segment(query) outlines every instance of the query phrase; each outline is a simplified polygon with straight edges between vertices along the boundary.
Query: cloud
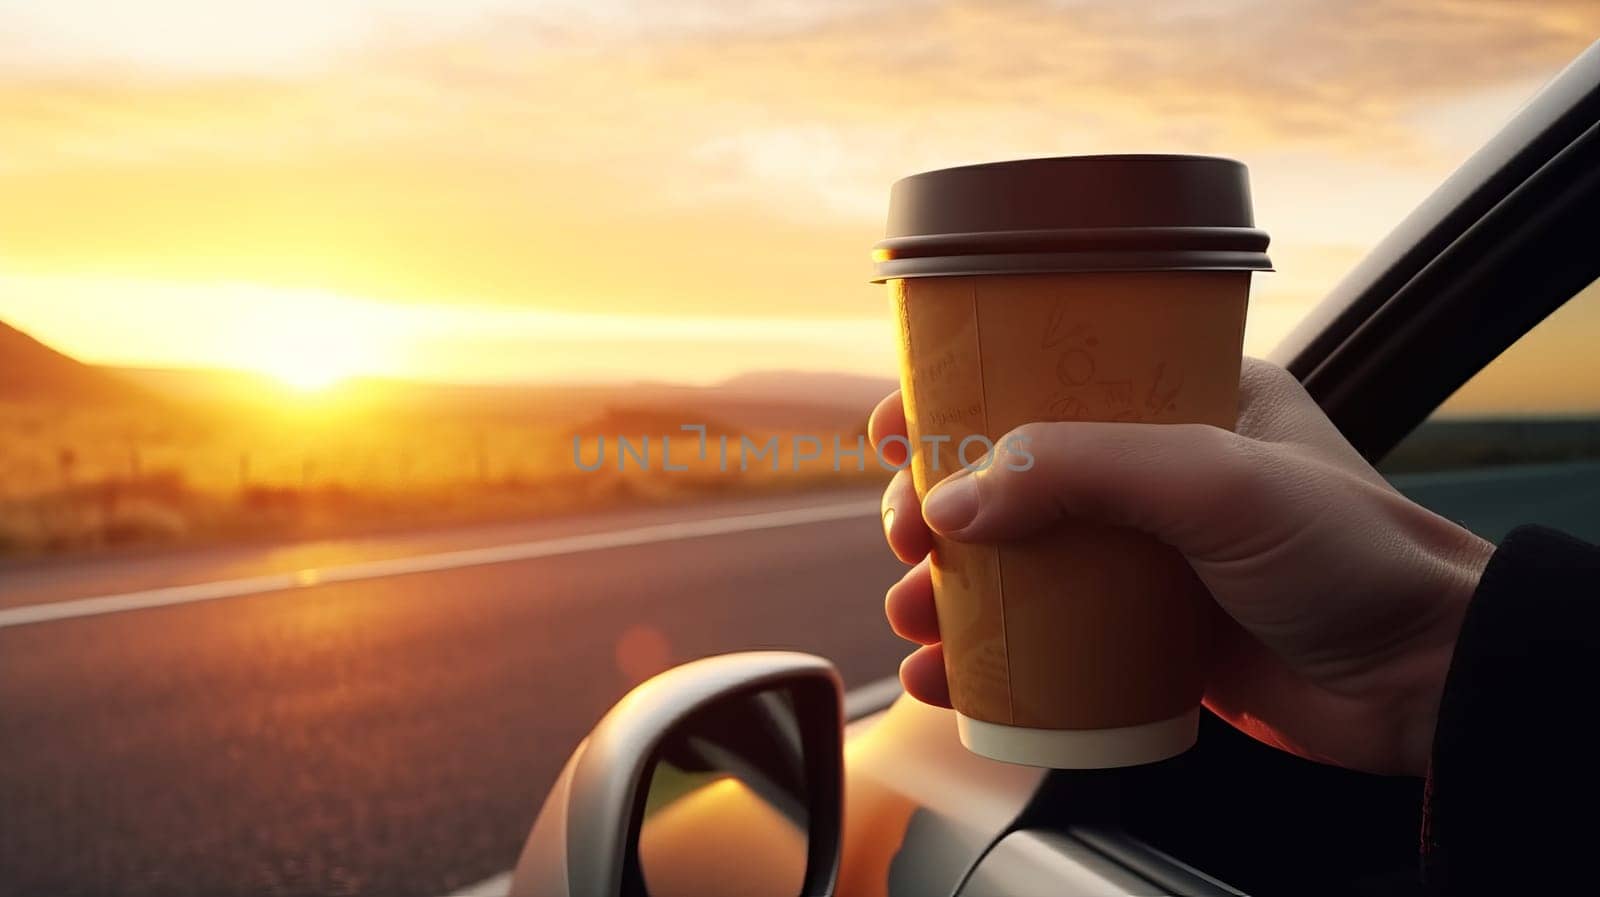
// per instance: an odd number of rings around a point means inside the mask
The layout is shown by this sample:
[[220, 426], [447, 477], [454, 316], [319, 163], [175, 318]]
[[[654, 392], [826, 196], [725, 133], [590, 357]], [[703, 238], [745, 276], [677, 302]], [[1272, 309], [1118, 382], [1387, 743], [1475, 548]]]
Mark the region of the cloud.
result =
[[[891, 179], [924, 168], [1011, 156], [1129, 150], [1216, 152], [1243, 157], [1256, 168], [1259, 203], [1288, 258], [1343, 258], [1372, 239], [1467, 150], [1418, 125], [1420, 112], [1447, 102], [1491, 119], [1508, 111], [1505, 87], [1548, 77], [1600, 30], [1600, 6], [1563, 0], [1531, 6], [1457, 0], [1152, 4], [1023, 0], [934, 4], [764, 2], [731, 13], [725, 4], [563, 5], [533, 16], [508, 3], [474, 2], [437, 21], [420, 11], [403, 31], [342, 0], [328, 13], [353, 40], [303, 37], [311, 58], [282, 49], [232, 69], [152, 64], [182, 51], [161, 43], [113, 61], [82, 50], [38, 51], [0, 71], [0, 117], [9, 127], [0, 162], [0, 251], [12, 270], [96, 272], [168, 280], [238, 280], [414, 302], [508, 302], [577, 311], [839, 316], [883, 313], [866, 264]], [[1322, 263], [1285, 295], [1315, 296], [1333, 276]], [[293, 28], [319, 28], [312, 4], [284, 5]]]
[[[462, 33], [493, 34], [504, 21], [515, 20], [525, 50], [534, 31], [554, 43], [647, 37], [653, 41], [675, 36], [786, 31], [867, 7], [850, 0], [745, 0], [737, 5], [711, 0], [679, 0], [670, 4], [619, 0], [451, 0], [237, 0], [223, 5], [206, 0], [143, 0], [135, 5], [112, 0], [52, 0], [48, 3], [24, 2], [0, 4], [0, 67], [63, 71], [84, 66], [103, 66], [195, 75], [269, 74], [311, 70], [324, 63], [375, 47], [435, 42]], [[914, 3], [886, 3], [878, 8], [904, 11]]]
[[[714, 131], [870, 126], [909, 137], [970, 138], [971, 144], [1117, 135], [1231, 146], [1315, 142], [1360, 148], [1384, 139], [1406, 142], [1405, 113], [1419, 104], [1521, 79], [1546, 77], [1600, 32], [1600, 7], [1577, 0], [1555, 0], [1535, 5], [1477, 0], [1246, 0], [1152, 4], [1010, 0], [940, 4], [760, 2], [730, 13], [724, 4], [555, 4], [534, 15], [511, 4], [478, 0], [433, 23], [419, 10], [409, 31], [388, 33], [376, 25], [413, 12], [407, 3], [371, 20], [367, 34], [313, 70], [176, 76], [159, 68], [45, 68], [36, 80], [14, 64], [6, 86], [67, 103], [51, 114], [59, 128], [95, 126], [94, 114], [125, 121], [135, 112], [179, 130], [201, 123], [214, 133], [286, 133], [298, 112], [301, 123], [379, 138], [439, 128], [473, 110], [506, 112], [534, 124], [563, 126], [575, 133], [545, 133], [549, 147], [583, 137], [586, 124], [620, 132], [636, 120], [644, 147], [673, 140], [659, 125], [673, 123], [694, 147]], [[321, 16], [283, 14], [281, 32], [320, 47], [296, 22], [334, 22], [333, 31], [356, 33], [365, 4], [338, 1]], [[1007, 132], [967, 132], [968, 124], [1004, 122]], [[207, 36], [179, 33], [187, 47]]]

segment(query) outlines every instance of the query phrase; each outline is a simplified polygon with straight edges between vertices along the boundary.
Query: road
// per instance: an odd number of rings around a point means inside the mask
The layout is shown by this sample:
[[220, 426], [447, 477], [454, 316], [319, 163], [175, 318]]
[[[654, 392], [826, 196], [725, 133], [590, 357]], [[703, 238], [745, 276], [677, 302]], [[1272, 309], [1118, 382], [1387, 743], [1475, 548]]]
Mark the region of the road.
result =
[[[882, 545], [874, 495], [849, 493], [705, 504], [415, 535], [185, 552], [154, 557], [24, 565], [0, 569], [0, 895], [442, 894], [509, 869], [546, 789], [571, 749], [605, 709], [639, 679], [673, 662], [740, 648], [789, 647], [834, 658], [850, 686], [891, 674], [904, 648], [881, 621], [881, 592], [902, 570]], [[1600, 540], [1600, 463], [1396, 476], [1402, 490], [1493, 539], [1518, 522], [1540, 521]]]
[[1566, 463], [1499, 467], [1393, 475], [1389, 480], [1410, 498], [1496, 543], [1515, 526], [1536, 522], [1593, 542], [1600, 542], [1600, 462], [1582, 461]]
[[[832, 657], [851, 686], [891, 675], [904, 648], [882, 623], [881, 593], [902, 569], [882, 545], [874, 495], [853, 493], [605, 514], [520, 527], [492, 527], [432, 535], [184, 553], [161, 558], [28, 566], [0, 572], [0, 614], [99, 596], [321, 569], [595, 534], [642, 533], [639, 543], [608, 548], [580, 542], [572, 553], [393, 575], [368, 565], [362, 578], [210, 600], [182, 591], [180, 604], [0, 626], [0, 894], [442, 894], [510, 868], [545, 791], [568, 753], [601, 714], [638, 679], [676, 661], [742, 648], [797, 648]], [[698, 524], [753, 515], [766, 527], [675, 539], [661, 525]], [[785, 524], [796, 508], [830, 508], [835, 519]]]

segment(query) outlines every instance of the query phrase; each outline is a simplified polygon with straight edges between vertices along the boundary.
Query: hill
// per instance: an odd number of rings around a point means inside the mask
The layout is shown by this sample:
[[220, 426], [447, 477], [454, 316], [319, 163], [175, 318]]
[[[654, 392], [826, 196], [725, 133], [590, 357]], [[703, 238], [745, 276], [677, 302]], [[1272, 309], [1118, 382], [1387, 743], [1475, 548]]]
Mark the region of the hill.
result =
[[[835, 431], [851, 432], [863, 427], [872, 406], [895, 385], [891, 380], [811, 372], [758, 372], [706, 387], [657, 382], [457, 384], [360, 377], [333, 388], [330, 396], [356, 397], [363, 408], [381, 413], [504, 422], [533, 422], [556, 427], [588, 422], [619, 408], [630, 409], [630, 420], [649, 409], [652, 419], [675, 432], [678, 424], [714, 420], [732, 428]], [[238, 408], [253, 399], [271, 404], [293, 394], [265, 375], [232, 371], [118, 368], [115, 372], [151, 392], [192, 405]], [[690, 414], [682, 421], [672, 415]]]
[[115, 373], [80, 362], [45, 345], [22, 331], [0, 321], [0, 401], [25, 402], [43, 402], [74, 405], [121, 404], [150, 401], [149, 395]]
[[870, 411], [887, 393], [899, 387], [898, 381], [891, 377], [878, 377], [845, 373], [810, 371], [775, 370], [743, 373], [722, 382], [713, 388], [725, 396], [755, 399], [784, 404], [845, 406], [860, 409], [863, 414]]

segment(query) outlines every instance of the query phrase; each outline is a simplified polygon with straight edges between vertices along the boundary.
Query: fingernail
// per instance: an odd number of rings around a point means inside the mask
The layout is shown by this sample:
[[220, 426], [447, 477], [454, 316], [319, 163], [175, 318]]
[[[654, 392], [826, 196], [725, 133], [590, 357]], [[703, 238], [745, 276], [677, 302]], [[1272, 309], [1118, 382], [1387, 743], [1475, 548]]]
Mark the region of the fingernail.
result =
[[934, 529], [947, 533], [958, 531], [970, 524], [978, 513], [978, 492], [975, 478], [963, 472], [953, 475], [933, 488], [928, 494], [923, 505], [923, 515], [926, 522]]
[[882, 521], [883, 529], [887, 539], [891, 536], [895, 514], [894, 508], [890, 507], [883, 510], [882, 517]]

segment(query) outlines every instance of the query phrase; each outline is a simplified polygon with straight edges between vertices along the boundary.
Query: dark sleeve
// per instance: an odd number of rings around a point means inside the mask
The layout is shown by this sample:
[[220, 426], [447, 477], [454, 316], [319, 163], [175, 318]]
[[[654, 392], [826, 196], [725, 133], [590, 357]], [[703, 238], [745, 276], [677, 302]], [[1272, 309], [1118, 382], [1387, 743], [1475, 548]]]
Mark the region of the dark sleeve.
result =
[[1600, 649], [1600, 548], [1541, 527], [1521, 527], [1506, 537], [1490, 560], [1466, 614], [1442, 697], [1426, 791], [1422, 848], [1424, 877], [1433, 893], [1511, 895], [1600, 893]]

